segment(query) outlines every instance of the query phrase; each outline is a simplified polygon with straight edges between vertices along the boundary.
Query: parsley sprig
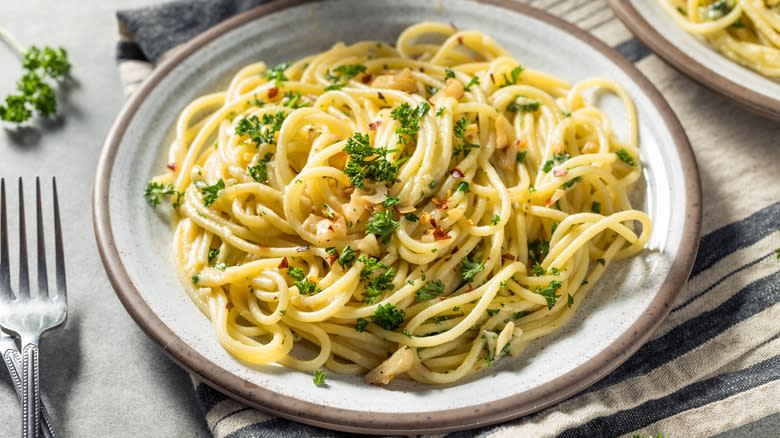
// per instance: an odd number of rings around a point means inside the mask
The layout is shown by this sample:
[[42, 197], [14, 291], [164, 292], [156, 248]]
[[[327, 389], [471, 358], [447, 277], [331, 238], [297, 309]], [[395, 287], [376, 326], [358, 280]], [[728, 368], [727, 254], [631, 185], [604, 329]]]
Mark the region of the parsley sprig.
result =
[[331, 71], [326, 74], [326, 78], [332, 83], [326, 87], [326, 90], [338, 90], [344, 87], [351, 79], [359, 74], [366, 72], [367, 68], [365, 65], [359, 64], [345, 64], [347, 65], [342, 65]]
[[440, 280], [434, 280], [427, 283], [420, 289], [416, 291], [415, 296], [416, 301], [425, 301], [439, 296], [445, 292], [445, 287], [444, 283]]
[[432, 107], [426, 102], [419, 103], [414, 109], [408, 103], [404, 103], [394, 108], [391, 112], [391, 117], [399, 122], [400, 126], [395, 131], [399, 136], [400, 141], [405, 144], [411, 142], [417, 134], [419, 130], [419, 125], [420, 119], [426, 115]]
[[468, 118], [464, 116], [456, 122], [453, 131], [454, 135], [459, 142], [457, 143], [452, 156], [458, 157], [461, 153], [465, 158], [471, 149], [479, 148], [479, 145], [471, 143], [466, 140], [466, 129], [470, 122]]
[[267, 164], [273, 159], [273, 154], [269, 152], [264, 155], [257, 163], [256, 165], [248, 167], [248, 172], [253, 179], [257, 182], [261, 183], [265, 183], [268, 179], [268, 173]]
[[485, 267], [484, 263], [480, 263], [480, 261], [476, 259], [472, 260], [468, 257], [465, 257], [461, 263], [460, 271], [463, 281], [467, 283], [472, 281], [479, 273], [483, 271]]
[[172, 184], [163, 185], [162, 183], [153, 182], [149, 182], [145, 188], [144, 195], [145, 200], [153, 207], [155, 207], [159, 205], [163, 199], [169, 198], [175, 195], [174, 208], [178, 208], [182, 201], [183, 193], [176, 191]]
[[243, 136], [247, 136], [258, 146], [265, 144], [276, 144], [276, 135], [280, 130], [283, 123], [287, 116], [284, 111], [280, 111], [274, 114], [263, 114], [261, 119], [254, 115], [242, 118], [236, 123], [235, 134]]
[[400, 226], [400, 222], [393, 218], [393, 213], [390, 209], [383, 211], [377, 212], [369, 218], [366, 230], [370, 233], [374, 234], [379, 238], [381, 242], [387, 244], [390, 240], [395, 232]]
[[306, 295], [304, 296], [312, 295], [320, 291], [320, 289], [316, 283], [307, 279], [304, 271], [300, 268], [291, 266], [287, 268], [289, 277], [296, 281], [294, 284], [298, 289], [301, 295]]
[[371, 316], [371, 322], [387, 330], [391, 331], [397, 329], [403, 324], [405, 317], [405, 313], [403, 310], [396, 308], [394, 304], [390, 303], [378, 306], [373, 316]]
[[555, 305], [559, 297], [557, 294], [558, 289], [560, 289], [562, 285], [560, 281], [553, 280], [544, 288], [537, 288], [536, 293], [544, 297], [547, 303], [548, 310], [552, 309]]
[[32, 117], [34, 113], [40, 116], [53, 116], [57, 110], [57, 97], [51, 83], [62, 79], [70, 73], [71, 67], [66, 50], [60, 47], [56, 49], [47, 46], [42, 48], [32, 46], [25, 51], [5, 30], [0, 29], [0, 38], [6, 41], [23, 56], [22, 67], [25, 72], [17, 83], [17, 94], [10, 94], [6, 96], [4, 104], [0, 103], [0, 119], [18, 124], [26, 121]]

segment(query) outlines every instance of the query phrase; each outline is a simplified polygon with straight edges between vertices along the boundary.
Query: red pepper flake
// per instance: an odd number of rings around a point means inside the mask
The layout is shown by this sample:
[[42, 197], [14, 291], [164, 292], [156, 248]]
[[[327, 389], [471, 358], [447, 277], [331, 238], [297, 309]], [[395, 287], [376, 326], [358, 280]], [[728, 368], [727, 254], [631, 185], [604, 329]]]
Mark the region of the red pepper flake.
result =
[[279, 90], [277, 87], [273, 87], [268, 90], [268, 96], [269, 98], [273, 98], [277, 96], [279, 92]]
[[420, 67], [419, 70], [420, 72], [424, 73], [425, 71], [424, 67]]
[[555, 177], [559, 177], [564, 176], [568, 174], [568, 170], [565, 168], [556, 168], [554, 169], [553, 170], [553, 174]]
[[436, 226], [434, 229], [434, 239], [437, 241], [450, 239], [451, 237], [448, 233], [443, 231], [440, 226]]
[[433, 217], [431, 217], [429, 222], [432, 227], [436, 228], [438, 227], [436, 221]]
[[372, 77], [372, 74], [367, 74], [363, 76], [361, 80], [363, 82], [361, 83], [367, 84], [371, 81]]
[[451, 255], [452, 254], [456, 253], [459, 249], [459, 247], [458, 246], [454, 246], [451, 251]]
[[446, 201], [444, 200], [439, 199], [435, 197], [433, 199], [432, 197], [432, 202], [436, 205], [437, 205], [439, 209], [443, 210], [447, 210], [448, 209], [448, 205]]
[[473, 286], [472, 283], [468, 283], [468, 291], [472, 291], [473, 290]]
[[284, 269], [288, 268], [289, 265], [288, 260], [286, 257], [284, 257], [278, 266], [279, 269]]
[[381, 124], [381, 121], [378, 121], [374, 122], [370, 122], [369, 125], [369, 129], [372, 131], [376, 131]]
[[227, 302], [225, 306], [226, 310], [230, 311], [233, 307], [233, 304], [231, 302]]
[[166, 165], [167, 167], [167, 168], [174, 172], [176, 171], [177, 167], [177, 163], [175, 162], [170, 162]]
[[451, 170], [451, 176], [457, 178], [462, 178], [465, 176], [463, 172], [463, 171], [458, 168], [455, 168]]
[[449, 297], [442, 296], [440, 296], [438, 297], [440, 301], [443, 301], [447, 299]]
[[517, 259], [516, 258], [514, 255], [507, 253], [506, 253], [502, 255], [502, 259], [511, 260], [513, 261]]
[[338, 259], [339, 255], [339, 254], [336, 250], [336, 252], [337, 253], [328, 255], [327, 260], [327, 261], [329, 265], [333, 265], [336, 260]]
[[461, 45], [465, 44], [464, 43], [464, 39], [462, 35], [459, 35], [457, 38], [458, 43]]

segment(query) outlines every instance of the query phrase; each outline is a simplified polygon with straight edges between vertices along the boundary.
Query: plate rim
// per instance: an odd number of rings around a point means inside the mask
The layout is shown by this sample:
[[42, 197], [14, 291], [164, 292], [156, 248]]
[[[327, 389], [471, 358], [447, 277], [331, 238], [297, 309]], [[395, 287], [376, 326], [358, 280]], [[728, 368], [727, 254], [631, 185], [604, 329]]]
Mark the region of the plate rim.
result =
[[138, 326], [177, 364], [200, 378], [227, 396], [274, 415], [311, 425], [349, 432], [387, 434], [456, 431], [495, 424], [535, 412], [580, 392], [605, 376], [626, 360], [646, 342], [671, 309], [671, 305], [683, 288], [692, 269], [698, 247], [701, 228], [702, 198], [699, 173], [692, 149], [680, 122], [662, 95], [638, 69], [616, 51], [585, 31], [540, 9], [508, 0], [473, 0], [477, 3], [488, 4], [519, 13], [553, 26], [582, 41], [598, 51], [624, 72], [641, 89], [656, 108], [672, 138], [682, 167], [688, 208], [683, 222], [680, 246], [665, 280], [648, 306], [648, 312], [634, 322], [609, 346], [575, 369], [551, 381], [527, 391], [480, 405], [437, 411], [409, 413], [379, 413], [334, 408], [278, 394], [231, 374], [190, 347], [161, 320], [143, 299], [130, 278], [114, 242], [109, 209], [110, 180], [118, 149], [126, 130], [140, 106], [161, 81], [179, 64], [214, 39], [243, 24], [280, 11], [305, 4], [314, 3], [318, 0], [277, 0], [239, 14], [200, 34], [179, 48], [156, 67], [152, 74], [121, 109], [106, 137], [99, 158], [93, 187], [92, 206], [93, 224], [97, 246], [108, 277], [119, 300]]
[[[631, 33], [663, 60], [677, 70], [710, 90], [755, 113], [773, 120], [780, 121], [780, 99], [776, 99], [747, 88], [723, 76], [715, 70], [695, 59], [673, 44], [667, 39], [637, 11], [632, 1], [618, 0], [606, 0], [610, 8]], [[730, 59], [721, 55], [725, 61], [735, 63]]]

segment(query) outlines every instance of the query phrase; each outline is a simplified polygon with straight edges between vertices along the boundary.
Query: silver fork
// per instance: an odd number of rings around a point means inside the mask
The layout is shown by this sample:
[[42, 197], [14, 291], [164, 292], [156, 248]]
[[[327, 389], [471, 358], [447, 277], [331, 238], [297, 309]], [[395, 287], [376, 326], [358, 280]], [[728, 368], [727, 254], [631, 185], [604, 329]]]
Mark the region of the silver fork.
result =
[[46, 331], [62, 324], [67, 317], [67, 296], [60, 220], [56, 184], [56, 180], [52, 178], [55, 240], [56, 294], [49, 294], [46, 264], [40, 182], [36, 177], [38, 280], [38, 293], [34, 296], [30, 296], [22, 178], [19, 182], [19, 228], [20, 232], [19, 251], [19, 285], [15, 294], [11, 288], [5, 193], [5, 180], [0, 178], [0, 328], [18, 337], [21, 346], [22, 402], [22, 437], [27, 438], [38, 437], [40, 428], [40, 408], [38, 343], [41, 335]]

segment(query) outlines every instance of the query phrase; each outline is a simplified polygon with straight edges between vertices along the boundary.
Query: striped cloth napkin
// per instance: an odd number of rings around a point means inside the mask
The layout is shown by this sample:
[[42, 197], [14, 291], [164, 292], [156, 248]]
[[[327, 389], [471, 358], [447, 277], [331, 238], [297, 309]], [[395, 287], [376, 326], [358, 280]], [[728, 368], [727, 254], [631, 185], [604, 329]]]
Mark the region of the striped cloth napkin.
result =
[[[780, 424], [780, 249], [780, 184], [776, 176], [780, 154], [780, 124], [753, 115], [682, 76], [650, 52], [619, 22], [603, 0], [524, 0], [591, 31], [637, 65], [669, 101], [688, 133], [699, 162], [704, 199], [703, 236], [691, 277], [667, 319], [647, 344], [610, 375], [576, 396], [532, 415], [490, 428], [440, 435], [450, 437], [532, 437], [551, 436], [574, 437], [644, 436], [686, 437], [723, 436], [777, 436]], [[158, 6], [118, 12], [121, 38], [118, 47], [118, 65], [125, 92], [130, 95], [166, 53], [221, 20], [259, 4], [262, 0], [202, 0], [172, 2]], [[232, 400], [197, 380], [194, 386], [213, 436], [236, 438], [255, 437], [354, 436], [276, 418]]]

